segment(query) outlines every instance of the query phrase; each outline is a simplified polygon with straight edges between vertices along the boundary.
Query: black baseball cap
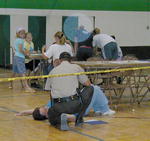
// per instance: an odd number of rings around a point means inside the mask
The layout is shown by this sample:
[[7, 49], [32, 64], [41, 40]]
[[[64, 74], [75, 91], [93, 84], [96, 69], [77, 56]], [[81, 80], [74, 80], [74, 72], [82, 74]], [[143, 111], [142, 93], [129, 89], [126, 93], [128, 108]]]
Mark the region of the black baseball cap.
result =
[[62, 52], [59, 57], [59, 59], [71, 59], [71, 55], [67, 52]]

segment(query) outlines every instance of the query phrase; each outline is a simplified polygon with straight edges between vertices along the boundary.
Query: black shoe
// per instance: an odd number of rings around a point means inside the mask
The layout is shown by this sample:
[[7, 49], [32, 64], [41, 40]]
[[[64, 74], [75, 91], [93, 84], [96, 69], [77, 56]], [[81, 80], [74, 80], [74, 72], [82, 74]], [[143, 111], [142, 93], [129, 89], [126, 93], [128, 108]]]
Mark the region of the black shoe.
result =
[[117, 77], [117, 84], [121, 84], [123, 81], [124, 80], [120, 77]]
[[83, 124], [84, 120], [83, 121], [83, 117], [78, 117], [77, 115], [76, 119], [75, 126], [79, 126], [79, 125]]
[[41, 88], [39, 84], [35, 83], [31, 83], [31, 87], [35, 88], [39, 88], [40, 89]]

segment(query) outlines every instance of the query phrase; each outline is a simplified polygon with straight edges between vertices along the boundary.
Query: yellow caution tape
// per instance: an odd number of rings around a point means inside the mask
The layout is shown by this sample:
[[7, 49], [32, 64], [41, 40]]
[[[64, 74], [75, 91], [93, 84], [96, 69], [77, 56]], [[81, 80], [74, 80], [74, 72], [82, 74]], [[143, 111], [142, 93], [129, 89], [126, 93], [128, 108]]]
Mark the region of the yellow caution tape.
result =
[[61, 74], [48, 75], [36, 76], [22, 77], [8, 78], [2, 78], [1, 77], [0, 82], [5, 82], [19, 80], [34, 79], [48, 78], [57, 77], [71, 76], [78, 75], [84, 75], [95, 74], [104, 73], [117, 72], [128, 71], [133, 70], [137, 70], [150, 69], [150, 66], [146, 66], [148, 67], [143, 67], [129, 68], [123, 68], [119, 69], [105, 70], [95, 71], [85, 72], [75, 73]]

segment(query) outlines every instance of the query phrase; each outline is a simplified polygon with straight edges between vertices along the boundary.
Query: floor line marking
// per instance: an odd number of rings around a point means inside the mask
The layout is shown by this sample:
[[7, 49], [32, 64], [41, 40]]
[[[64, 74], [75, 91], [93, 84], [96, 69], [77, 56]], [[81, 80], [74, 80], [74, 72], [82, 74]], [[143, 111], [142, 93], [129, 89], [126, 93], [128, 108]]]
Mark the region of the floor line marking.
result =
[[136, 119], [150, 119], [150, 117], [110, 117], [113, 118], [122, 118], [123, 120], [123, 118]]
[[18, 111], [14, 110], [4, 106], [0, 106], [1, 109], [4, 109], [4, 111], [9, 112], [18, 113]]
[[[71, 128], [70, 127], [70, 131], [71, 131], [78, 134], [91, 138], [99, 141], [103, 141], [103, 140], [97, 137], [86, 134]], [[19, 112], [13, 109], [11, 109], [9, 108], [4, 106], [0, 106], [0, 109], [2, 109], [2, 111], [6, 112], [17, 113]], [[0, 121], [4, 122], [5, 121], [20, 120], [21, 120], [23, 119], [14, 118], [15, 119], [7, 120], [0, 120]]]
[[86, 134], [77, 130], [71, 128], [70, 131], [71, 131], [78, 134], [88, 137], [94, 139], [98, 141], [105, 141], [97, 137]]

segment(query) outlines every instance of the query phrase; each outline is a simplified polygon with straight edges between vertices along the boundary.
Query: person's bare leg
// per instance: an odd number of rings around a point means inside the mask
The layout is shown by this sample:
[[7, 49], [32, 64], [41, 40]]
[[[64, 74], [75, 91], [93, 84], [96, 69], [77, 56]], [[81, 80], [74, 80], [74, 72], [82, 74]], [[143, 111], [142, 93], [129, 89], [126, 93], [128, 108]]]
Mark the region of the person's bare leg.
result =
[[24, 88], [23, 80], [20, 80], [22, 88]]
[[[10, 89], [14, 88], [13, 87], [13, 81], [10, 81], [9, 86]], [[16, 72], [15, 74], [13, 71], [12, 78], [16, 76]]]
[[[31, 72], [30, 70], [27, 70], [26, 76], [30, 76]], [[31, 82], [29, 78], [27, 81], [27, 82], [29, 86]]]
[[[28, 84], [27, 80], [22, 80], [22, 81], [24, 85], [25, 91], [28, 92], [35, 92], [35, 90], [31, 88]], [[25, 77], [25, 74], [22, 74], [23, 77]]]

